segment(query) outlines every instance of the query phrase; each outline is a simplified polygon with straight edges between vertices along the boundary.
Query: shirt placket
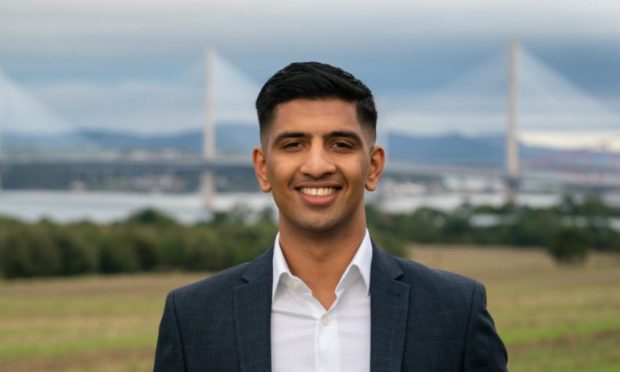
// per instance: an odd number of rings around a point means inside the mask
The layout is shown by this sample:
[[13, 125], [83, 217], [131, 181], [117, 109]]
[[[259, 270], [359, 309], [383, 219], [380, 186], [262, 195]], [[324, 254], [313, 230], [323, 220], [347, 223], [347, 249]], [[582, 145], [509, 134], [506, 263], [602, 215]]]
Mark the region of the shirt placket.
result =
[[301, 297], [306, 304], [315, 323], [314, 332], [314, 370], [317, 372], [335, 372], [339, 370], [339, 348], [338, 333], [337, 314], [338, 296], [330, 309], [326, 311], [317, 299], [313, 297], [310, 288], [302, 281], [296, 277], [292, 277], [290, 281], [290, 288], [294, 291], [296, 295]]

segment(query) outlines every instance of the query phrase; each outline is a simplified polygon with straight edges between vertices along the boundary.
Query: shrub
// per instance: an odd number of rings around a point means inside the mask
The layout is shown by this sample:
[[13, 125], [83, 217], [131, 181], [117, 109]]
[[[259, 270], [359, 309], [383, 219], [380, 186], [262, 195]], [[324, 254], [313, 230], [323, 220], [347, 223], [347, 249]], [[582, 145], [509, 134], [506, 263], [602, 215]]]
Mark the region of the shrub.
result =
[[161, 249], [159, 249], [159, 236], [165, 233], [166, 229], [160, 229], [156, 230], [148, 227], [132, 227], [125, 228], [122, 235], [124, 240], [130, 248], [129, 249], [134, 252], [137, 262], [140, 271], [151, 271], [162, 265], [163, 257], [163, 253]]
[[186, 260], [184, 264], [184, 268], [194, 271], [211, 270], [220, 270], [230, 266], [230, 260], [226, 248], [220, 244], [217, 231], [208, 227], [195, 227], [185, 231], [185, 242]]
[[589, 242], [587, 234], [581, 229], [573, 227], [568, 227], [559, 229], [554, 237], [551, 245], [549, 246], [548, 251], [557, 262], [563, 264], [580, 264], [584, 262], [589, 251]]
[[392, 234], [386, 234], [379, 230], [371, 229], [370, 233], [374, 242], [381, 248], [397, 256], [401, 256], [402, 257], [406, 255], [405, 248], [405, 243], [403, 240], [396, 237]]
[[7, 233], [3, 239], [2, 257], [0, 261], [5, 277], [9, 278], [24, 277], [47, 276], [57, 275], [61, 273], [61, 255], [56, 245], [53, 240], [49, 239], [49, 233], [46, 228], [37, 227], [33, 226], [28, 228], [19, 228]]
[[161, 228], [178, 226], [176, 220], [165, 213], [151, 208], [149, 208], [136, 212], [127, 218], [125, 222], [126, 225], [142, 225], [153, 226]]
[[561, 219], [558, 214], [547, 210], [536, 210], [528, 208], [523, 208], [518, 212], [515, 223], [510, 228], [510, 239], [509, 243], [520, 246], [549, 246], [553, 240], [556, 233], [561, 227]]
[[132, 247], [129, 241], [127, 241], [126, 237], [116, 232], [109, 232], [100, 242], [99, 250], [100, 268], [101, 272], [107, 274], [113, 273], [136, 272], [140, 270], [140, 261], [136, 252]]
[[76, 230], [65, 227], [66, 228], [58, 228], [51, 231], [50, 237], [53, 241], [60, 255], [61, 266], [60, 270], [60, 274], [65, 275], [72, 275], [98, 272], [99, 268], [99, 257], [98, 252], [93, 243], [83, 238]]
[[445, 217], [442, 213], [428, 208], [420, 208], [413, 213], [408, 220], [411, 232], [408, 237], [411, 240], [423, 243], [431, 243], [439, 241], [441, 238], [441, 227], [444, 223]]

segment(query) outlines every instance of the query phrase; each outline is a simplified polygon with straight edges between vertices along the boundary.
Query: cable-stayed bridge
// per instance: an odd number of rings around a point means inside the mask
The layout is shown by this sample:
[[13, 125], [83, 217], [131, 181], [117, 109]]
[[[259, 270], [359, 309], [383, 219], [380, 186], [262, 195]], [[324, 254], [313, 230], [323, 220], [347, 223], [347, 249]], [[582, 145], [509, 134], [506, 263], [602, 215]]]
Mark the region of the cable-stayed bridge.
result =
[[[506, 133], [506, 167], [439, 165], [418, 164], [406, 159], [388, 161], [386, 175], [453, 175], [459, 177], [473, 176], [506, 179], [515, 187], [519, 180], [545, 181], [596, 188], [618, 188], [620, 184], [620, 169], [614, 164], [576, 166], [561, 170], [544, 169], [551, 161], [542, 156], [520, 163], [518, 143], [563, 149], [578, 148], [602, 152], [620, 149], [620, 116], [544, 64], [526, 50], [513, 45], [508, 53], [503, 51], [486, 63], [462, 76], [451, 84], [421, 98], [417, 96], [377, 97], [380, 112], [379, 141], [390, 151], [389, 135], [430, 134], [442, 132], [458, 132], [467, 135], [486, 133]], [[18, 156], [2, 157], [4, 163], [21, 164], [49, 163], [62, 164], [77, 170], [133, 172], [139, 169], [159, 170], [172, 169], [203, 173], [204, 202], [208, 206], [215, 190], [212, 174], [222, 168], [251, 167], [249, 155], [218, 154], [215, 141], [215, 129], [229, 123], [244, 123], [255, 131], [256, 124], [253, 102], [261, 86], [214, 52], [208, 52], [204, 61], [184, 77], [188, 82], [188, 88], [203, 97], [199, 106], [193, 109], [205, 112], [203, 123], [195, 122], [192, 127], [204, 126], [203, 156], [163, 157], [133, 157], [103, 156], [100, 150], [78, 135], [67, 146], [81, 148], [82, 152], [73, 157], [61, 151], [54, 154], [25, 153]], [[40, 132], [69, 132], [77, 128], [62, 120], [0, 71], [0, 131], [25, 130]]]

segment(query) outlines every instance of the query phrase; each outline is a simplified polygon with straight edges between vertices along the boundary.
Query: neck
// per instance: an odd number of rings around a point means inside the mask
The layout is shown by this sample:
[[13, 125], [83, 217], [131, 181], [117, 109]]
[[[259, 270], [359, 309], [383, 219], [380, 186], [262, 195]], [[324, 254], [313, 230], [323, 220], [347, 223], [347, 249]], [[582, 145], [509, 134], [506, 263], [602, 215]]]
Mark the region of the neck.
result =
[[312, 290], [314, 297], [318, 299], [325, 308], [329, 308], [335, 299], [335, 290], [342, 275], [353, 258], [365, 235], [366, 228], [365, 219], [353, 226], [329, 232], [307, 232], [294, 231], [285, 225], [280, 224], [280, 244], [291, 273], [303, 280]]

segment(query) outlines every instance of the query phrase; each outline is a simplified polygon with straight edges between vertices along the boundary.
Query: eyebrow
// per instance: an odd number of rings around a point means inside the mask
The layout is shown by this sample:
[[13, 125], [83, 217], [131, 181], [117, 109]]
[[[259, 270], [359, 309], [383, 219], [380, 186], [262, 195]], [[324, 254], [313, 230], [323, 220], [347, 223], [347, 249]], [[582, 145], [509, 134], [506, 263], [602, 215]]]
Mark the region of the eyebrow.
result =
[[333, 137], [340, 138], [349, 138], [356, 141], [357, 142], [361, 143], [362, 141], [360, 137], [357, 133], [350, 131], [335, 131], [329, 133], [325, 136], [323, 137], [328, 138], [335, 138]]
[[307, 136], [308, 135], [302, 132], [284, 132], [282, 133], [281, 133], [275, 138], [273, 143], [278, 143], [284, 140], [291, 138], [303, 138]]

